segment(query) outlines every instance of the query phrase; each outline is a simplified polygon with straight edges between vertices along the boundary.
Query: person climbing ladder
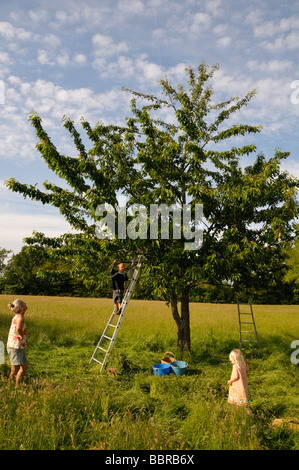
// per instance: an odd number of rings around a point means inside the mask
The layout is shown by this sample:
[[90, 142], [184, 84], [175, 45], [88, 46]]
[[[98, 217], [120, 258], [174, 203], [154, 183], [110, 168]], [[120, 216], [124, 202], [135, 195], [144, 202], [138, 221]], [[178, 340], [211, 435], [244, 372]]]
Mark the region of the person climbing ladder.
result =
[[126, 283], [128, 282], [128, 277], [125, 272], [125, 268], [124, 263], [119, 263], [117, 266], [118, 270], [114, 270], [114, 266], [117, 262], [115, 259], [112, 264], [109, 266], [109, 270], [112, 277], [111, 282], [111, 287], [113, 291], [113, 301], [116, 315], [117, 314], [118, 316], [121, 312], [121, 305], [123, 298], [123, 294], [126, 287]]
[[[132, 295], [138, 279], [140, 269], [142, 265], [142, 255], [138, 254], [133, 260], [129, 268], [130, 279], [126, 278], [129, 282], [122, 301], [122, 308], [120, 312], [118, 312], [119, 317], [116, 325], [114, 321], [113, 321], [116, 314], [115, 309], [113, 311], [100, 338], [92, 356], [89, 362], [95, 361], [101, 365], [101, 371], [103, 370], [108, 360], [109, 355], [114, 343], [127, 307]], [[123, 266], [118, 266], [119, 271], [114, 270], [112, 266], [116, 263], [116, 259], [109, 268], [112, 276], [110, 287], [113, 288], [115, 276], [120, 273], [123, 278], [123, 283], [125, 286], [126, 280]], [[98, 353], [106, 355], [100, 360], [96, 357]], [[115, 281], [115, 287], [120, 287], [122, 286], [117, 286]], [[121, 294], [121, 300], [122, 298], [122, 292]]]

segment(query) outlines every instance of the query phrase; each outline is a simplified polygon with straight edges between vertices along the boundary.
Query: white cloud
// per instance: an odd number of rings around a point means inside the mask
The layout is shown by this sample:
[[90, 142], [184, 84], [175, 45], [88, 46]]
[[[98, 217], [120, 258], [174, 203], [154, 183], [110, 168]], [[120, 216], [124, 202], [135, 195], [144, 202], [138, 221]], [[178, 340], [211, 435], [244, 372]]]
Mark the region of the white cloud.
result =
[[[68, 90], [60, 88], [56, 88], [55, 91], [54, 97], [55, 101], [66, 103], [77, 103], [77, 104], [88, 101], [90, 102], [90, 100], [93, 94], [92, 90], [87, 88], [83, 88], [71, 90]], [[52, 84], [50, 86], [52, 89]]]
[[295, 16], [287, 18], [282, 18], [278, 21], [272, 21], [262, 22], [254, 28], [254, 35], [257, 37], [266, 37], [264, 36], [273, 37], [276, 33], [289, 32], [293, 29], [299, 29], [299, 19]]
[[0, 132], [2, 136], [0, 140], [0, 153], [3, 159], [8, 159], [32, 161], [36, 158], [34, 149], [35, 143], [30, 132], [29, 125], [23, 121], [21, 117], [18, 118], [18, 108], [11, 108], [4, 106], [8, 109], [7, 116], [7, 122], [10, 124], [0, 124]]
[[129, 57], [123, 56], [119, 56], [116, 61], [108, 63], [105, 59], [96, 59], [94, 62], [95, 69], [96, 67], [99, 72], [101, 78], [107, 78], [115, 76], [118, 76], [119, 78], [126, 79], [133, 76], [136, 72], [134, 61]]
[[205, 9], [205, 10], [211, 14], [213, 16], [219, 16], [223, 15], [223, 1], [221, 0], [209, 0], [206, 2]]
[[13, 62], [11, 58], [7, 52], [0, 51], [0, 62], [1, 64], [5, 64], [8, 65], [13, 63]]
[[259, 61], [255, 60], [251, 60], [249, 61], [248, 61], [247, 65], [250, 70], [253, 70], [265, 72], [283, 72], [292, 69], [294, 65], [292, 61], [288, 60], [271, 60], [268, 62]]
[[23, 41], [30, 39], [34, 36], [33, 35], [30, 31], [26, 31], [26, 30], [22, 28], [18, 28], [14, 27], [11, 23], [7, 22], [0, 22], [0, 35], [1, 35], [7, 40], [13, 40], [15, 39]]
[[48, 215], [41, 213], [37, 214], [18, 212], [10, 213], [0, 211], [0, 215], [1, 225], [3, 229], [0, 234], [0, 247], [8, 250], [12, 250], [15, 253], [19, 252], [22, 247], [22, 240], [26, 237], [32, 236], [33, 231], [43, 232], [47, 237], [58, 237], [67, 232], [74, 232], [62, 216]]
[[108, 78], [115, 75], [123, 79], [134, 76], [135, 81], [140, 84], [149, 83], [155, 87], [164, 74], [165, 68], [155, 63], [148, 60], [146, 54], [143, 54], [134, 59], [126, 56], [121, 56], [115, 61], [108, 63], [103, 58], [94, 63], [96, 64], [102, 78]]
[[262, 23], [260, 22], [265, 22], [264, 19], [264, 13], [261, 9], [257, 8], [255, 8], [251, 11], [247, 11], [245, 15], [244, 16], [244, 23], [247, 24], [252, 25], [254, 28], [255, 26], [256, 25]]
[[255, 27], [254, 28], [254, 36], [257, 37], [273, 37], [274, 35], [277, 31], [277, 26], [271, 21], [267, 21], [269, 22], [263, 22]]
[[78, 65], [85, 65], [87, 62], [87, 57], [83, 54], [77, 53], [79, 54], [75, 54], [73, 58], [74, 63]]
[[227, 24], [222, 24], [222, 23], [217, 25], [213, 28], [213, 32], [218, 35], [218, 34], [220, 35], [224, 35], [222, 34], [226, 33], [229, 28]]
[[266, 38], [261, 44], [264, 48], [270, 52], [276, 52], [284, 50], [296, 50], [298, 46], [299, 36], [299, 21], [298, 16], [293, 16], [281, 18], [279, 21], [268, 20], [270, 21], [261, 21], [253, 27], [254, 36], [259, 39]]
[[63, 50], [60, 51], [55, 54], [51, 51], [42, 49], [37, 51], [37, 60], [39, 64], [54, 67], [58, 66], [59, 67], [66, 68], [70, 66], [82, 66], [87, 64], [87, 57], [83, 54], [78, 53], [71, 57], [67, 51]]
[[130, 14], [131, 15], [139, 15], [143, 13], [145, 7], [144, 3], [140, 0], [119, 0], [117, 7], [120, 11], [126, 15]]
[[209, 27], [211, 23], [211, 17], [209, 14], [205, 13], [196, 13], [196, 14], [192, 16], [192, 22], [190, 27], [190, 31], [193, 33], [199, 34], [203, 31], [201, 30]]
[[291, 16], [293, 17], [286, 18], [282, 18], [279, 22], [279, 30], [282, 31], [288, 31], [291, 29], [299, 29], [299, 20], [298, 16]]
[[[232, 120], [240, 121], [251, 124], [261, 124], [263, 127], [263, 135], [268, 136], [281, 135], [285, 132], [288, 133], [296, 128], [296, 124], [298, 120], [299, 106], [296, 106], [291, 103], [291, 90], [290, 86], [291, 82], [287, 74], [278, 73], [274, 76], [268, 75], [256, 79], [244, 73], [234, 74], [234, 75], [227, 73], [220, 69], [215, 74], [213, 79], [214, 95], [213, 101], [217, 102], [231, 98], [237, 95], [241, 98], [254, 88], [256, 91], [256, 95], [250, 102], [248, 106], [232, 117]], [[256, 61], [248, 65], [255, 67], [260, 71], [259, 66], [267, 70], [267, 63], [260, 64]], [[274, 62], [269, 64], [274, 70], [279, 66]]]
[[270, 52], [274, 52], [290, 50], [297, 50], [299, 41], [299, 31], [293, 31], [287, 35], [278, 37], [273, 41], [264, 41], [262, 44], [263, 47]]
[[62, 23], [72, 23], [77, 22], [80, 18], [80, 11], [75, 9], [71, 9], [69, 10], [58, 10], [55, 12], [55, 16], [58, 21]]
[[61, 43], [61, 41], [59, 37], [58, 36], [51, 33], [52, 34], [46, 34], [43, 39], [44, 39], [45, 43], [48, 44], [49, 47], [54, 48], [58, 47]]
[[49, 14], [47, 10], [43, 9], [38, 9], [34, 10], [29, 10], [28, 15], [31, 21], [34, 22], [38, 23], [43, 22], [48, 20], [49, 16]]
[[10, 40], [14, 37], [15, 33], [15, 30], [11, 23], [5, 22], [0, 22], [0, 35], [2, 35], [5, 39]]
[[70, 65], [71, 63], [70, 58], [68, 52], [62, 50], [60, 54], [56, 56], [56, 60], [57, 64], [58, 65], [62, 67], [66, 67]]
[[53, 237], [57, 237], [67, 232], [75, 232], [61, 214], [59, 214], [58, 210], [50, 206], [43, 206], [38, 202], [23, 198], [20, 194], [12, 192], [5, 186], [3, 181], [0, 180], [0, 197], [1, 201], [0, 218], [1, 222], [0, 239], [0, 248], [4, 248], [9, 249], [16, 253], [20, 251], [22, 247], [22, 242], [23, 238], [32, 236], [33, 231], [43, 232], [46, 236]]
[[129, 47], [126, 41], [120, 41], [119, 43], [115, 42], [111, 36], [104, 35], [100, 34], [97, 34], [92, 37], [92, 41], [95, 48], [94, 54], [98, 57], [107, 57], [115, 55], [124, 53], [129, 51]]
[[[0, 154], [4, 160], [25, 161], [29, 162], [41, 158], [35, 150], [36, 140], [29, 122], [28, 117], [31, 111], [35, 112], [42, 118], [46, 129], [57, 136], [58, 148], [63, 139], [65, 133], [62, 129], [61, 120], [64, 115], [68, 116], [78, 124], [82, 116], [94, 126], [105, 113], [105, 117], [117, 109], [120, 119], [120, 114], [124, 109], [128, 110], [129, 97], [120, 90], [111, 89], [106, 92], [96, 93], [90, 88], [85, 87], [69, 89], [57, 85], [53, 82], [39, 79], [34, 82], [26, 82], [14, 75], [9, 75], [5, 92], [5, 105], [0, 105]], [[73, 147], [66, 149], [74, 152]], [[112, 117], [110, 123], [114, 121]]]
[[13, 85], [20, 85], [22, 82], [20, 78], [20, 77], [14, 75], [10, 75], [7, 80], [9, 80], [7, 81]]
[[186, 72], [185, 70], [188, 66], [188, 64], [184, 63], [179, 63], [174, 66], [169, 68], [166, 72], [166, 75], [172, 77], [170, 78], [176, 82], [180, 81], [185, 80], [186, 76]]
[[228, 36], [225, 36], [217, 40], [217, 44], [221, 47], [226, 47], [230, 45], [232, 40], [232, 38]]
[[284, 171], [286, 171], [291, 175], [299, 179], [299, 162], [296, 161], [290, 157], [286, 160], [282, 161], [281, 165], [281, 169]]
[[163, 72], [163, 68], [160, 66], [147, 60], [145, 55], [141, 55], [136, 61], [136, 65], [138, 73], [141, 73], [141, 78], [150, 81], [157, 81], [162, 78]]
[[44, 50], [39, 50], [37, 54], [37, 58], [38, 62], [42, 65], [54, 65], [55, 63], [55, 62], [50, 60], [49, 53], [48, 51]]

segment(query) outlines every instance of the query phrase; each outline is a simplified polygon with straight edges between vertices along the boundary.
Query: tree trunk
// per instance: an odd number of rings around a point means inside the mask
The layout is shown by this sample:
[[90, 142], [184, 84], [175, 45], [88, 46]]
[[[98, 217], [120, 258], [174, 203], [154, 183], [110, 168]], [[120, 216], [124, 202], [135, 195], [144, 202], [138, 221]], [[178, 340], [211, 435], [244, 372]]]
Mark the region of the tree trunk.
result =
[[177, 326], [177, 346], [183, 351], [190, 350], [191, 346], [190, 329], [189, 301], [189, 285], [184, 290], [182, 294], [181, 301], [181, 316], [179, 313], [178, 308], [178, 304], [176, 296], [171, 296], [171, 304], [172, 314]]

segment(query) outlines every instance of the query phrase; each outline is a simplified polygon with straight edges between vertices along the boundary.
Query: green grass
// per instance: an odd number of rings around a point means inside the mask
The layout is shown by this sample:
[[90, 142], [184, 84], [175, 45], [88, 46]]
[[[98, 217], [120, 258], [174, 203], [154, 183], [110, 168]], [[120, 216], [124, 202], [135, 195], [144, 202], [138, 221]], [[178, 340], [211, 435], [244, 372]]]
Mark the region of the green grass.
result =
[[[63, 449], [100, 449], [104, 450], [133, 449], [165, 450], [228, 449], [256, 450], [267, 449], [283, 450], [299, 448], [298, 433], [285, 425], [275, 428], [270, 425], [275, 418], [292, 418], [298, 421], [298, 367], [290, 362], [292, 340], [299, 339], [298, 325], [299, 307], [295, 306], [254, 305], [255, 318], [262, 346], [260, 351], [254, 345], [243, 350], [251, 363], [248, 378], [250, 405], [255, 417], [227, 403], [227, 383], [232, 369], [228, 357], [230, 350], [238, 346], [238, 327], [236, 305], [191, 304], [191, 352], [183, 357], [189, 364], [187, 375], [179, 377], [171, 375], [162, 378], [153, 376], [152, 365], [159, 362], [166, 351], [172, 351], [178, 360], [182, 357], [176, 346], [176, 328], [169, 309], [163, 302], [131, 300], [109, 359], [108, 367], [117, 367], [118, 373], [115, 378], [101, 372], [97, 363], [88, 363], [111, 312], [112, 303], [110, 299], [89, 299], [50, 297], [23, 297], [29, 307], [26, 315], [29, 337], [28, 356], [29, 368], [21, 387], [17, 389], [7, 380], [10, 365], [6, 356], [6, 366], [0, 366], [0, 449], [50, 450]], [[12, 315], [6, 305], [14, 297], [1, 295], [0, 300], [0, 338], [6, 342]]]

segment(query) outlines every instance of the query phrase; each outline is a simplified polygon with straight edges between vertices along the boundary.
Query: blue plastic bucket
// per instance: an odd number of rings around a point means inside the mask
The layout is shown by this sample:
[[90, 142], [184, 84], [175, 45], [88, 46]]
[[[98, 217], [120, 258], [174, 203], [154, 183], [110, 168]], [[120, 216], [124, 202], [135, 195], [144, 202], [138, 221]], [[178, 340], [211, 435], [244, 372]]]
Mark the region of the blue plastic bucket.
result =
[[175, 361], [170, 364], [170, 368], [171, 367], [173, 373], [176, 375], [184, 375], [186, 372], [188, 365], [189, 364], [183, 361]]
[[170, 365], [164, 364], [155, 364], [153, 367], [153, 371], [155, 376], [159, 376], [168, 375], [170, 371]]

